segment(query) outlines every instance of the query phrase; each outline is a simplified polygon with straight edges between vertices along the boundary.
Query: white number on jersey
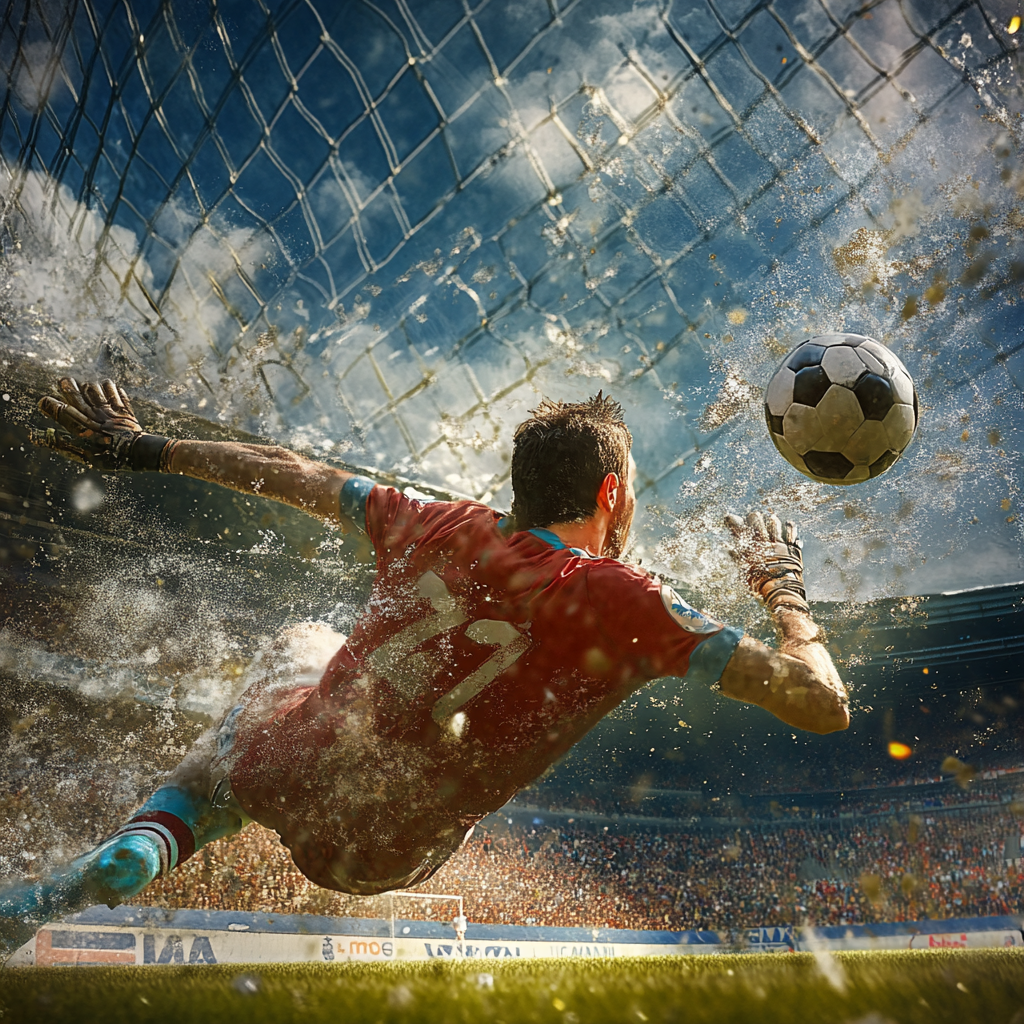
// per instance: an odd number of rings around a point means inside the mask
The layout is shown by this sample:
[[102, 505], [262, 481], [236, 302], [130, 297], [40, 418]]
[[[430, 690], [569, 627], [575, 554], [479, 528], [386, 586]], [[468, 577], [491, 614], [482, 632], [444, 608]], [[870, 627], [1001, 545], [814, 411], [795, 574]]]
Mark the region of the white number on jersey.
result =
[[418, 595], [431, 603], [432, 611], [426, 617], [409, 625], [371, 653], [369, 660], [370, 668], [389, 681], [402, 696], [411, 701], [421, 697], [441, 666], [433, 655], [412, 649], [444, 632], [470, 622], [463, 631], [465, 636], [476, 643], [499, 648], [491, 656], [435, 703], [431, 712], [434, 720], [444, 724], [457, 710], [476, 696], [495, 678], [509, 668], [530, 646], [530, 636], [507, 621], [486, 619], [469, 620], [443, 582], [434, 572], [428, 571], [417, 582]]

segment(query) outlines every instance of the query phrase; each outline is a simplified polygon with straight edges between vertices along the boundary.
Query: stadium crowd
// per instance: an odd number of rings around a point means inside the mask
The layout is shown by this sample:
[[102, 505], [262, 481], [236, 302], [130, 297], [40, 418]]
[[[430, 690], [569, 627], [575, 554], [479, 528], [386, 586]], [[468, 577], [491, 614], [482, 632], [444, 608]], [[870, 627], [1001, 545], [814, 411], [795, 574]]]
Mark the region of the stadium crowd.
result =
[[[835, 819], [852, 814], [865, 815], [971, 804], [999, 804], [1005, 785], [1014, 783], [1021, 767], [980, 771], [956, 761], [961, 769], [952, 780], [949, 774], [906, 780], [880, 787], [859, 787], [840, 790], [814, 790], [754, 794], [743, 797], [708, 798], [701, 791], [657, 790], [644, 787], [605, 787], [600, 796], [573, 793], [548, 785], [524, 791], [517, 799], [550, 812], [589, 812], [593, 814], [674, 817], [694, 823], [700, 819], [730, 817], [738, 822], [755, 821], [763, 818], [800, 820]], [[951, 781], [959, 782], [958, 788], [949, 787]]]
[[[1018, 913], [1024, 905], [1024, 866], [1006, 860], [1004, 842], [1021, 833], [1020, 804], [981, 805], [962, 793], [968, 814], [944, 811], [808, 825], [780, 819], [733, 830], [638, 832], [626, 835], [577, 823], [558, 827], [506, 825], [504, 818], [494, 831], [480, 830], [440, 872], [421, 887], [425, 892], [462, 894], [468, 919], [475, 922], [645, 929], [704, 929], [723, 932], [751, 927], [796, 924], [828, 925]], [[132, 901], [174, 907], [381, 917], [391, 913], [387, 897], [355, 898], [319, 889], [304, 880], [273, 833], [253, 825], [232, 840], [205, 847], [194, 859]], [[446, 904], [412, 906], [400, 898], [394, 907], [397, 917], [451, 916]]]

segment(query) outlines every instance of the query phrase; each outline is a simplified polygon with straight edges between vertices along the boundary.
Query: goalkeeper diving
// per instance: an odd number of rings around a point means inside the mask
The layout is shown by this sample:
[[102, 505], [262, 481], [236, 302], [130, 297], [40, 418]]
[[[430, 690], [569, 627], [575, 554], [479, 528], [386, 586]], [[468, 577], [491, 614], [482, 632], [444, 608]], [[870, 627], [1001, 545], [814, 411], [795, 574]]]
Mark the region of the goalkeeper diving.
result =
[[542, 774], [611, 710], [654, 679], [669, 675], [763, 708], [793, 727], [825, 734], [849, 726], [847, 694], [808, 609], [797, 527], [760, 512], [727, 517], [749, 588], [761, 598], [779, 633], [776, 650], [688, 605], [670, 586], [622, 560], [635, 508], [632, 438], [617, 403], [600, 394], [583, 403], [543, 402], [514, 432], [511, 471], [514, 505], [507, 515], [474, 501], [423, 501], [276, 446], [171, 439], [144, 432], [123, 389], [110, 380], [80, 385], [66, 378], [39, 409], [62, 428], [38, 435], [37, 441], [103, 471], [144, 471], [187, 476], [294, 506], [341, 530], [364, 532], [376, 551], [376, 571], [368, 606], [347, 638], [318, 623], [289, 627], [254, 660], [243, 695], [132, 817], [101, 845], [47, 876], [0, 891], [0, 950], [13, 951], [47, 921], [101, 902], [116, 907], [212, 841], [236, 833], [251, 820], [276, 831], [302, 873], [323, 888], [364, 896], [405, 888], [428, 879], [461, 847], [480, 820]]

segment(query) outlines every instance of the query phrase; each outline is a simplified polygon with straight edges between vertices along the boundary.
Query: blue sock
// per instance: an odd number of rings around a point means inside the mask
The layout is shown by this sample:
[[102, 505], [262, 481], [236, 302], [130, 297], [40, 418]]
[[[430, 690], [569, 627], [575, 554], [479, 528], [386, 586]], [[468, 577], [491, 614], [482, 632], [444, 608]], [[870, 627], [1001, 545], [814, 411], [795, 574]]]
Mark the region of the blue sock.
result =
[[174, 786], [167, 786], [159, 788], [126, 825], [119, 829], [115, 836], [123, 838], [136, 837], [148, 839], [156, 844], [159, 854], [159, 873], [167, 874], [192, 856], [196, 850], [210, 842], [239, 831], [247, 821], [242, 811], [229, 796], [225, 806], [214, 806], [210, 799], [197, 795], [190, 790]]
[[30, 938], [40, 924], [102, 902], [113, 908], [141, 891], [159, 875], [168, 873], [193, 855], [196, 849], [214, 840], [238, 831], [248, 819], [229, 796], [224, 806], [214, 806], [211, 801], [180, 787], [168, 786], [159, 788], [130, 821], [100, 846], [36, 883], [17, 885], [0, 892], [0, 954], [11, 952]]
[[50, 920], [63, 917], [98, 903], [115, 906], [139, 892], [161, 872], [162, 854], [158, 841], [146, 835], [118, 833], [93, 851], [76, 859], [69, 865], [34, 883], [22, 883], [0, 892], [0, 956], [11, 953], [31, 938], [39, 926]]

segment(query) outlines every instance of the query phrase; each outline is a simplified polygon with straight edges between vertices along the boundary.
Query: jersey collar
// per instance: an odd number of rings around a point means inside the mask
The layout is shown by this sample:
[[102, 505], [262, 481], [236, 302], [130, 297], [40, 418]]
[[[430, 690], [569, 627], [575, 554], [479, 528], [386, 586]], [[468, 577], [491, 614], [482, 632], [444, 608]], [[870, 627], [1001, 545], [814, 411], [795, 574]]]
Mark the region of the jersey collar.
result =
[[[567, 550], [580, 557], [591, 559], [596, 557], [585, 550], [573, 547], [569, 547], [552, 531], [541, 528], [535, 528], [527, 531], [556, 550]], [[502, 516], [496, 524], [500, 532], [505, 532], [511, 523], [511, 516]]]
[[541, 528], [535, 528], [527, 531], [549, 545], [556, 550], [568, 550], [572, 553], [580, 557], [591, 559], [595, 557], [585, 550], [573, 547], [569, 547], [555, 534], [551, 531]]

